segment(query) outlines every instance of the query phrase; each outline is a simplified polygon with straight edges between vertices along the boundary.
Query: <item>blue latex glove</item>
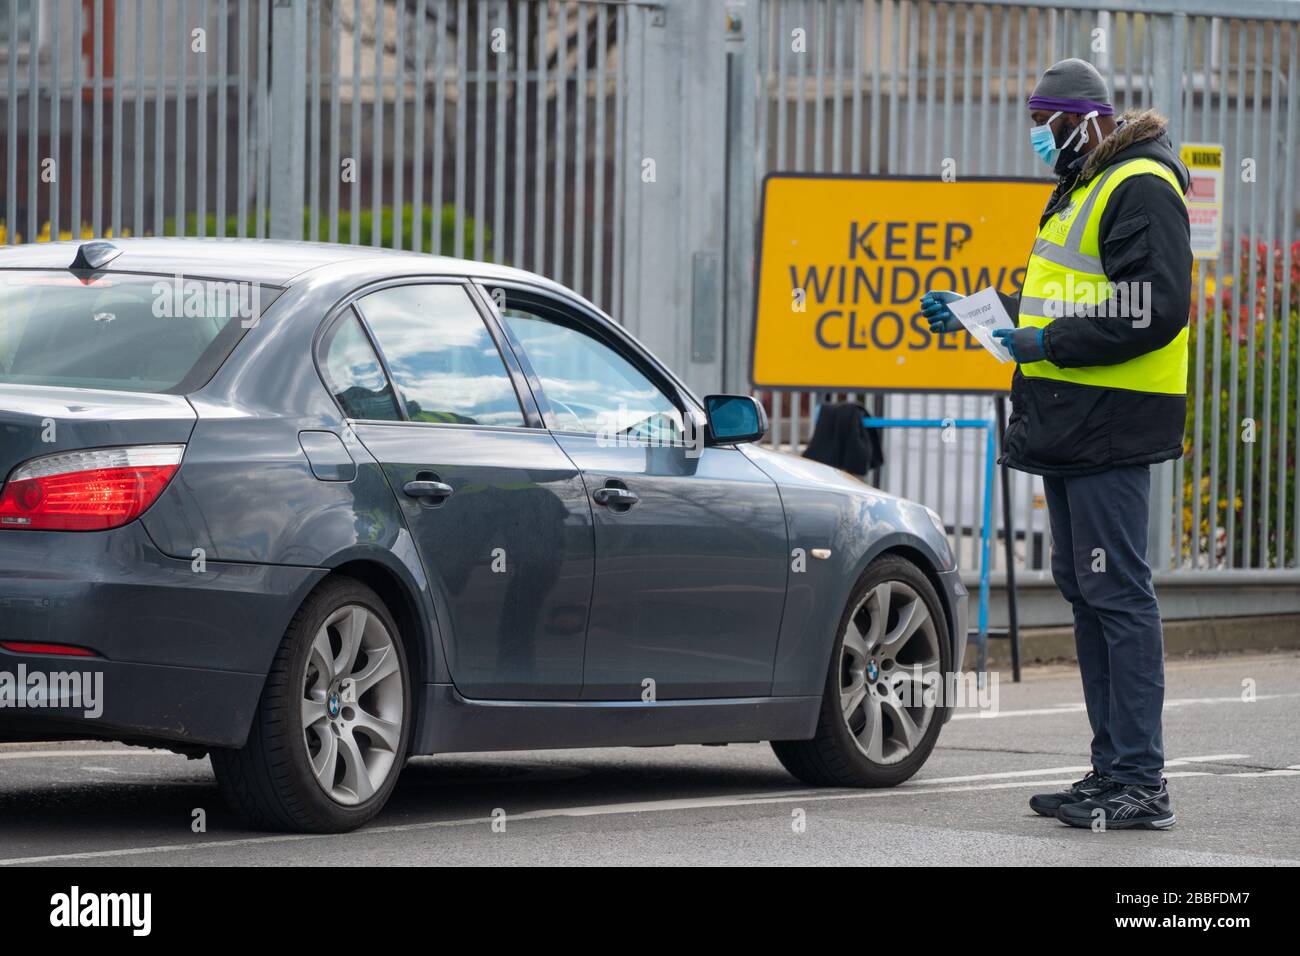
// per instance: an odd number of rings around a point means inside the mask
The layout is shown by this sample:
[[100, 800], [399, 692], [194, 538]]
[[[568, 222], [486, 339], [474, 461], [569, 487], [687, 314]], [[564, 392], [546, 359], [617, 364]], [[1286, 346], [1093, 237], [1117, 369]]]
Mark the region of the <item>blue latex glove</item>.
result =
[[948, 303], [963, 298], [959, 294], [949, 291], [931, 291], [924, 294], [920, 301], [923, 316], [928, 322], [932, 333], [953, 332], [959, 330], [961, 326], [960, 322], [948, 307]]
[[1028, 326], [1014, 329], [997, 329], [991, 333], [1008, 351], [1017, 363], [1024, 364], [1041, 361], [1046, 358], [1043, 342], [1045, 328]]

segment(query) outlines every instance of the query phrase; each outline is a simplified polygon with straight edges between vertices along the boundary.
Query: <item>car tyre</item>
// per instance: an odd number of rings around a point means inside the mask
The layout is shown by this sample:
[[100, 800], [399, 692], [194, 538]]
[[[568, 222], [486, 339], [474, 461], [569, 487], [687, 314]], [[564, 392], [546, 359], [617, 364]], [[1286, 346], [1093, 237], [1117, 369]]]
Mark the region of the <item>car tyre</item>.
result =
[[[773, 741], [771, 746], [784, 767], [797, 778], [811, 785], [878, 788], [894, 786], [908, 779], [926, 762], [946, 717], [943, 677], [951, 670], [951, 650], [945, 614], [933, 585], [915, 564], [897, 555], [886, 555], [871, 563], [857, 584], [841, 618], [832, 654], [816, 731], [811, 740]], [[928, 698], [918, 680], [933, 681], [938, 678]]]
[[390, 797], [407, 755], [412, 719], [410, 674], [399, 630], [386, 606], [373, 590], [352, 578], [329, 578], [311, 593], [290, 623], [270, 669], [246, 745], [241, 749], [214, 749], [210, 756], [221, 794], [234, 811], [256, 828], [332, 834], [353, 830], [375, 818]]

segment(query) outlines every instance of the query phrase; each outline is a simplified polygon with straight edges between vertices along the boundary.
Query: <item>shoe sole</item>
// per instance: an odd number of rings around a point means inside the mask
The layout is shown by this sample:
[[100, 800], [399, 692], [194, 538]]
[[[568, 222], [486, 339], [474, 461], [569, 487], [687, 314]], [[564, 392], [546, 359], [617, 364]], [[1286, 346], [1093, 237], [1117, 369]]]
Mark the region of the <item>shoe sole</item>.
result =
[[[1107, 821], [1105, 830], [1143, 829], [1154, 830], [1162, 830], [1170, 828], [1176, 823], [1176, 816], [1172, 812], [1166, 816], [1155, 818], [1142, 818], [1135, 820], [1123, 820]], [[1092, 819], [1074, 821], [1058, 815], [1057, 819], [1064, 824], [1072, 827], [1090, 829], [1092, 825]]]

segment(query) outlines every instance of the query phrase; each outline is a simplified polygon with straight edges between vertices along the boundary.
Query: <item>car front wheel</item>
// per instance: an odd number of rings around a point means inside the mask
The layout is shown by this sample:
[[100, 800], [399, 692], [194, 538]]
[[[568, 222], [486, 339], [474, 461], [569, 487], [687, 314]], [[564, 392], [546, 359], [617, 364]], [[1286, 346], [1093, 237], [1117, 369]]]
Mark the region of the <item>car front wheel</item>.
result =
[[854, 591], [843, 616], [833, 650], [816, 735], [807, 741], [775, 741], [771, 744], [780, 762], [797, 778], [817, 786], [889, 787], [907, 780], [923, 765], [933, 748], [944, 719], [944, 677], [952, 667], [945, 616], [934, 587], [917, 566], [900, 556], [886, 555], [869, 565]]
[[399, 632], [385, 605], [371, 589], [350, 578], [329, 579], [312, 593], [292, 621], [271, 668], [246, 746], [240, 750], [213, 750], [211, 759], [223, 797], [244, 819], [261, 828], [314, 832], [341, 832], [357, 828], [372, 819], [387, 802], [405, 760], [410, 732], [410, 675]]

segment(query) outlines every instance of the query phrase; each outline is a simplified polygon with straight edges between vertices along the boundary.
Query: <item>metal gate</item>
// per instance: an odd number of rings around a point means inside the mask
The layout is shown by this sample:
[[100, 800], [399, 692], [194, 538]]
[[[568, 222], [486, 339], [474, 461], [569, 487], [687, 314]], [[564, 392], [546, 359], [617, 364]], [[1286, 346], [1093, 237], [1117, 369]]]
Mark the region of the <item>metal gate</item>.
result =
[[[755, 209], [761, 177], [770, 169], [937, 175], [943, 159], [955, 160], [958, 175], [1032, 174], [1022, 103], [1033, 80], [1052, 61], [1071, 54], [1093, 60], [1111, 84], [1117, 107], [1154, 106], [1171, 117], [1176, 140], [1223, 142], [1229, 168], [1223, 257], [1197, 268], [1187, 458], [1158, 471], [1153, 524], [1158, 569], [1227, 582], [1220, 569], [1253, 569], [1292, 583], [1300, 556], [1300, 499], [1295, 488], [1300, 372], [1296, 309], [1300, 291], [1296, 175], [1300, 4], [1277, 0], [991, 0], [987, 3], [867, 0], [0, 0], [1, 242], [84, 235], [268, 235], [391, 246], [490, 259], [539, 271], [583, 291], [703, 389], [745, 387]], [[945, 443], [901, 432], [888, 438], [884, 487], [927, 501], [950, 517], [958, 543], [976, 537], [980, 490], [974, 438]], [[1019, 561], [1031, 571], [1044, 569], [1051, 544], [1036, 482], [1015, 476]], [[964, 418], [985, 414], [981, 399], [868, 395], [890, 416]], [[772, 441], [798, 450], [807, 439], [814, 394], [771, 394]]]

